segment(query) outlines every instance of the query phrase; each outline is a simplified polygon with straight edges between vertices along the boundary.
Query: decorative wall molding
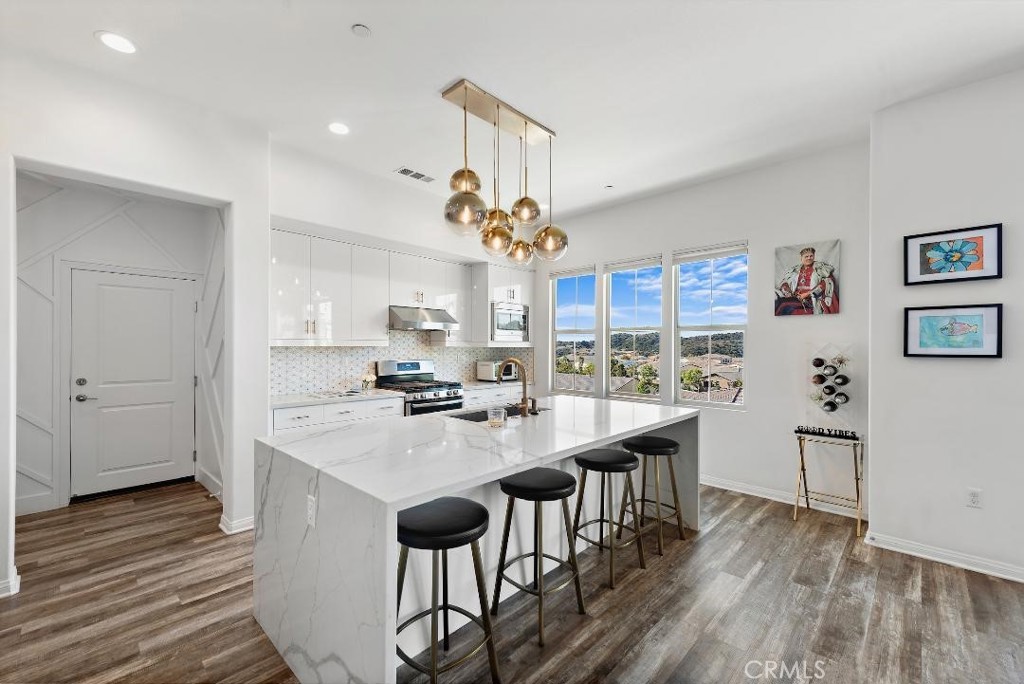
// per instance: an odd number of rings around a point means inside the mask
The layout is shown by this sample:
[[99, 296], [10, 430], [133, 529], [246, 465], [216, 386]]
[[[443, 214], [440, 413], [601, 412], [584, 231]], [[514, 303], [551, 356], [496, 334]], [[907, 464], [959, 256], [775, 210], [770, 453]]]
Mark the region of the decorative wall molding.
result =
[[1018, 566], [938, 547], [932, 546], [869, 531], [866, 537], [866, 543], [877, 547], [899, 552], [1009, 580], [1024, 583], [1024, 567]]
[[0, 598], [14, 595], [20, 591], [20, 576], [16, 571], [11, 578], [7, 580], [0, 580]]

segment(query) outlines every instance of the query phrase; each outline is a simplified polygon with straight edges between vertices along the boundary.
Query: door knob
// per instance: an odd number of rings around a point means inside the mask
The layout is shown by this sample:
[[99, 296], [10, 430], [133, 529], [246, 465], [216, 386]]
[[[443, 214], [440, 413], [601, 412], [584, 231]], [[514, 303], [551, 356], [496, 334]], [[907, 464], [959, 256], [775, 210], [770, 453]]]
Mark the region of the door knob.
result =
[[83, 386], [87, 384], [87, 379], [83, 377], [81, 377], [76, 379], [75, 383], [79, 386]]
[[84, 402], [90, 400], [98, 400], [98, 397], [90, 397], [83, 394], [79, 394], [75, 396], [75, 400], [79, 402]]

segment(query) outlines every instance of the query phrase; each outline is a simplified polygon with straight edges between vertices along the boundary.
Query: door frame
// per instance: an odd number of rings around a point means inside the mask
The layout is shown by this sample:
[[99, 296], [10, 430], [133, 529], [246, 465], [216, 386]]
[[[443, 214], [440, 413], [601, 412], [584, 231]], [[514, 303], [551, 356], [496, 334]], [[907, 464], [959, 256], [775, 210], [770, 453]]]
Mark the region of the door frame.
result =
[[[57, 390], [54, 398], [59, 408], [59, 447], [54, 470], [53, 486], [59, 508], [70, 504], [72, 443], [71, 434], [72, 353], [72, 271], [77, 270], [193, 281], [193, 296], [197, 302], [202, 285], [203, 274], [199, 273], [130, 267], [68, 260], [60, 260], [57, 266], [59, 274], [55, 296], [60, 308], [59, 335], [59, 367], [56, 377]], [[194, 325], [192, 342], [193, 354], [193, 374], [196, 375], [197, 342]], [[193, 391], [193, 444], [195, 449], [196, 420], [195, 415], [195, 391]]]

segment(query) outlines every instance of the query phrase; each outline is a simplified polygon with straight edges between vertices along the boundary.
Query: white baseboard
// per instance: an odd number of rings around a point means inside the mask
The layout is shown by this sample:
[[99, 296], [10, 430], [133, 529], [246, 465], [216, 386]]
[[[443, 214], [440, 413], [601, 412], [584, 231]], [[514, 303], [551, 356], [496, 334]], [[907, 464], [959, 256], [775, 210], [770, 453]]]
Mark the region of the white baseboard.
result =
[[[702, 475], [700, 479], [701, 484], [751, 495], [781, 502], [793, 506], [795, 491], [786, 491], [771, 489], [716, 477]], [[811, 504], [813, 509], [856, 519], [856, 510], [816, 501]], [[867, 520], [867, 514], [865, 509], [862, 513], [862, 520]], [[802, 503], [800, 508], [804, 510]]]
[[6, 597], [16, 594], [20, 591], [20, 575], [18, 575], [15, 568], [15, 572], [11, 578], [6, 580], [0, 580], [0, 598]]
[[254, 518], [252, 516], [234, 521], [228, 520], [223, 514], [220, 519], [219, 528], [226, 534], [235, 534], [253, 529], [254, 525]]
[[1024, 568], [947, 549], [932, 546], [869, 531], [865, 540], [870, 545], [915, 556], [1005, 579], [1024, 583]]
[[219, 500], [222, 500], [222, 483], [220, 479], [201, 466], [197, 466], [195, 476], [197, 481]]

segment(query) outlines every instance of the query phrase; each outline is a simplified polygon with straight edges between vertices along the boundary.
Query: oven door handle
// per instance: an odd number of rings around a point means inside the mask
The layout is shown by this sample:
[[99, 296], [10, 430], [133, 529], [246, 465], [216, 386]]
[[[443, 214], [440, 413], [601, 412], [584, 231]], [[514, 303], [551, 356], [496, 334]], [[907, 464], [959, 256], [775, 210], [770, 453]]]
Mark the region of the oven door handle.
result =
[[435, 406], [443, 406], [463, 403], [463, 398], [461, 397], [443, 401], [435, 401], [431, 400], [423, 401], [417, 401], [409, 402], [410, 407]]

